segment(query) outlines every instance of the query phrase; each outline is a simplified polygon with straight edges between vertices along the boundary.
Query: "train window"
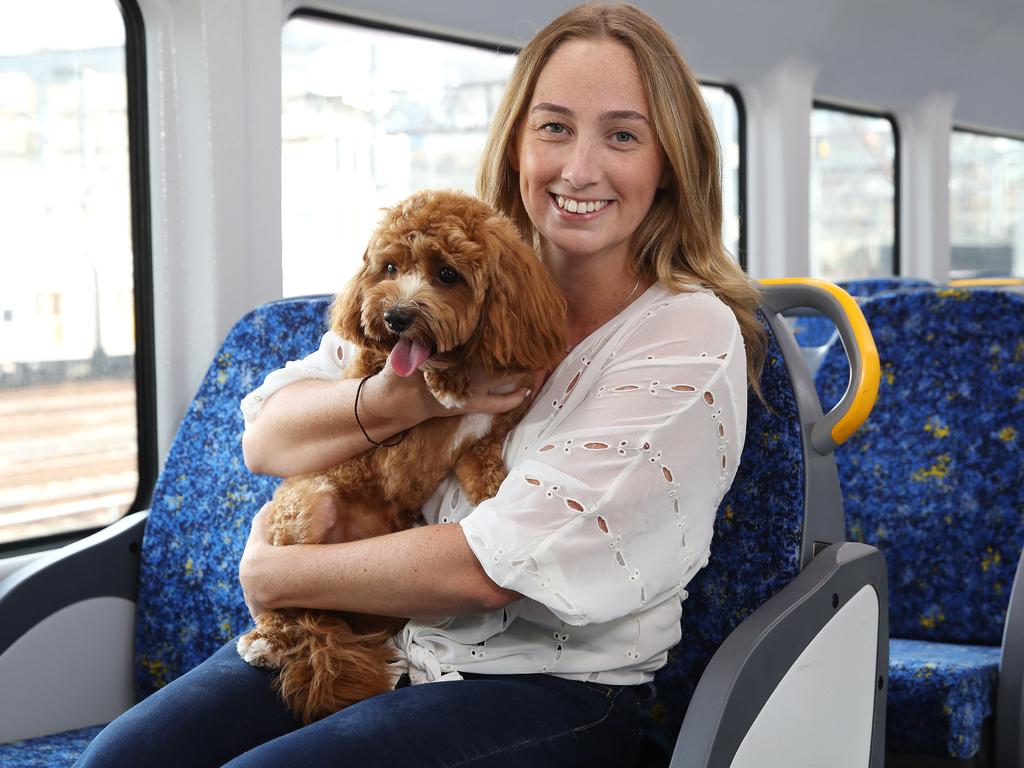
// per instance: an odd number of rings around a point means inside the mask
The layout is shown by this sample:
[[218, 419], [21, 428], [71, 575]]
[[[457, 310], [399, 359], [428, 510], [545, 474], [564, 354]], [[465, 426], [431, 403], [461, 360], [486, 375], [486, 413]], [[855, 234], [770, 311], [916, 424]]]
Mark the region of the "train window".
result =
[[285, 296], [337, 290], [356, 270], [380, 210], [418, 189], [432, 187], [474, 190], [476, 168], [490, 121], [515, 62], [514, 56], [461, 43], [300, 15], [285, 23], [282, 39], [282, 190], [283, 288]]
[[950, 204], [951, 277], [1024, 276], [1024, 140], [955, 129], [951, 137]]
[[31, 539], [40, 544], [75, 531], [103, 526], [123, 515], [140, 495], [140, 454], [148, 476], [153, 452], [139, 447], [136, 366], [136, 242], [133, 237], [133, 189], [130, 182], [137, 155], [130, 156], [127, 62], [130, 49], [125, 18], [135, 18], [130, 45], [141, 46], [141, 18], [135, 5], [122, 7], [116, 0], [39, 0], [31, 3], [6, 4], [0, 12], [0, 222], [3, 270], [0, 295], [0, 550], [14, 551]]
[[[335, 291], [355, 272], [380, 209], [421, 188], [442, 187], [474, 191], [476, 170], [490, 121], [514, 64], [514, 55], [460, 41], [435, 38], [302, 12], [285, 23], [282, 36], [282, 184], [283, 296]], [[723, 168], [724, 240], [731, 254], [741, 253], [740, 204], [741, 105], [733, 89], [707, 85], [702, 89], [720, 135]]]
[[897, 132], [895, 120], [890, 116], [860, 112], [816, 103], [811, 118], [810, 175], [810, 271], [813, 276], [838, 279], [898, 274], [898, 185]]
[[744, 243], [742, 241], [741, 212], [743, 205], [743, 178], [741, 174], [742, 154], [744, 150], [742, 139], [743, 129], [742, 122], [743, 118], [742, 103], [737, 90], [733, 88], [707, 84], [702, 84], [701, 88], [718, 134], [721, 153], [721, 183], [723, 214], [723, 242], [727, 250], [746, 267]]

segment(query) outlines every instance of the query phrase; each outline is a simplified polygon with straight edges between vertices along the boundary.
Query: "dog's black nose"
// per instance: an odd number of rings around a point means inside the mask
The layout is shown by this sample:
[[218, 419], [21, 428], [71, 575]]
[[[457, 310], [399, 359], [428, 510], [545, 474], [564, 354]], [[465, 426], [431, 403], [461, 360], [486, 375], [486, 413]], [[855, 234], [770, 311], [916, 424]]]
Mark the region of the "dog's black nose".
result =
[[402, 308], [392, 308], [384, 311], [383, 315], [385, 322], [390, 330], [395, 333], [400, 333], [409, 328], [413, 321], [413, 316], [411, 312]]

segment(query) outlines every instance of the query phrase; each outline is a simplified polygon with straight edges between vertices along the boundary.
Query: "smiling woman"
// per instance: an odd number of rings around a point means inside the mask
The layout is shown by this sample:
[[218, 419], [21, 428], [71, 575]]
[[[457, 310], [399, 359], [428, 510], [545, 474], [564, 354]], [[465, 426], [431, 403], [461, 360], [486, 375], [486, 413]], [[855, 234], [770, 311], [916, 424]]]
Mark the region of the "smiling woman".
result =
[[[649, 16], [629, 5], [584, 5], [556, 18], [523, 49], [488, 136], [479, 183], [481, 221], [448, 241], [449, 214], [435, 216], [421, 197], [401, 206], [370, 241], [360, 278], [369, 284], [358, 303], [350, 286], [339, 299], [319, 354], [270, 374], [268, 382], [293, 369], [301, 379], [264, 395], [258, 415], [248, 413], [243, 452], [250, 469], [287, 468], [282, 494], [323, 466], [364, 460], [367, 445], [383, 445], [386, 483], [402, 490], [361, 497], [371, 510], [393, 498], [400, 512], [419, 511], [426, 524], [369, 538], [302, 544], [268, 538], [280, 498], [257, 514], [238, 569], [246, 603], [261, 627], [266, 614], [318, 609], [398, 617], [403, 628], [378, 649], [405, 674], [398, 685], [346, 708], [318, 707], [314, 724], [280, 717], [280, 705], [264, 695], [275, 679], [221, 653], [183, 676], [109, 726], [86, 751], [82, 765], [112, 765], [158, 741], [163, 758], [176, 764], [266, 765], [287, 763], [296, 749], [326, 765], [344, 753], [354, 764], [413, 763], [513, 765], [629, 765], [639, 742], [636, 687], [649, 683], [679, 639], [682, 589], [707, 562], [714, 515], [736, 473], [744, 436], [748, 382], [757, 380], [765, 334], [752, 314], [757, 292], [723, 248], [716, 137], [698, 86], [664, 30]], [[421, 430], [476, 434], [498, 412], [516, 423], [493, 451], [467, 450], [470, 461], [439, 481], [426, 457], [447, 454], [444, 440], [418, 441]], [[265, 727], [211, 735], [207, 717], [191, 717], [190, 688], [199, 683], [218, 712], [234, 711], [239, 700], [270, 703]], [[420, 334], [411, 317], [384, 311], [414, 306], [466, 330], [451, 344]], [[456, 246], [504, 220], [499, 248], [462, 260]], [[360, 355], [343, 367], [335, 355], [342, 337], [360, 341]], [[482, 310], [478, 300], [478, 260], [494, 275]], [[288, 645], [272, 635], [269, 646], [238, 647], [248, 660]], [[316, 518], [323, 486], [295, 501]], [[499, 396], [506, 364], [522, 379], [513, 393]], [[490, 171], [498, 165], [509, 195], [500, 201]], [[394, 730], [412, 735], [400, 756], [392, 752]], [[570, 347], [549, 341], [568, 320]], [[520, 251], [527, 278], [504, 261]], [[654, 96], [649, 76], [657, 68], [665, 91]], [[587, 77], [599, 64], [610, 71], [599, 84]], [[412, 445], [415, 462], [389, 464]], [[440, 228], [432, 248], [422, 247], [431, 226]], [[289, 675], [282, 674], [278, 686], [287, 699]], [[521, 217], [519, 232], [500, 215]], [[525, 385], [544, 382], [533, 400]]]

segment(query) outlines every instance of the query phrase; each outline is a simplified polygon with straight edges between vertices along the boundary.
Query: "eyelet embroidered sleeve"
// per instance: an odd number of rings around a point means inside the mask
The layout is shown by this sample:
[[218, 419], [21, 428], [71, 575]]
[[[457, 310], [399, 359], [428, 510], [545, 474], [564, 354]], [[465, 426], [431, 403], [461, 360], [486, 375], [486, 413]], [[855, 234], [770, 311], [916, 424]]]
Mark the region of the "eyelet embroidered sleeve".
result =
[[480, 504], [460, 521], [470, 545], [492, 580], [546, 606], [564, 623], [574, 625], [609, 622], [644, 610], [680, 593], [696, 572], [707, 563], [715, 513], [735, 474], [744, 439], [746, 411], [745, 357], [741, 334], [732, 312], [709, 292], [671, 296], [574, 361], [567, 359], [542, 391], [522, 426], [525, 436], [511, 445], [510, 472], [496, 497]]
[[332, 331], [328, 331], [322, 336], [320, 345], [317, 350], [301, 360], [287, 362], [284, 368], [278, 369], [267, 375], [261, 386], [244, 397], [240, 404], [246, 426], [257, 418], [265, 401], [274, 393], [291, 383], [306, 379], [314, 379], [336, 381], [342, 379], [342, 374], [353, 354], [353, 349], [350, 343], [342, 340]]

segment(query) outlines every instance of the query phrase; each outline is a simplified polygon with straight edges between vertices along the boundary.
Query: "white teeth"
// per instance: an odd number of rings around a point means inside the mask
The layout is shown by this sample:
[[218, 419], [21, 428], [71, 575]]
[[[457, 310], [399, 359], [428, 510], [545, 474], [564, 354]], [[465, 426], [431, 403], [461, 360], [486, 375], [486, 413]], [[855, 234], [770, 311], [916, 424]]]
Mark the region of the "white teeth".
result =
[[556, 200], [559, 207], [570, 212], [577, 213], [589, 213], [601, 210], [608, 205], [608, 201], [604, 200], [600, 201], [578, 201], [558, 195]]

